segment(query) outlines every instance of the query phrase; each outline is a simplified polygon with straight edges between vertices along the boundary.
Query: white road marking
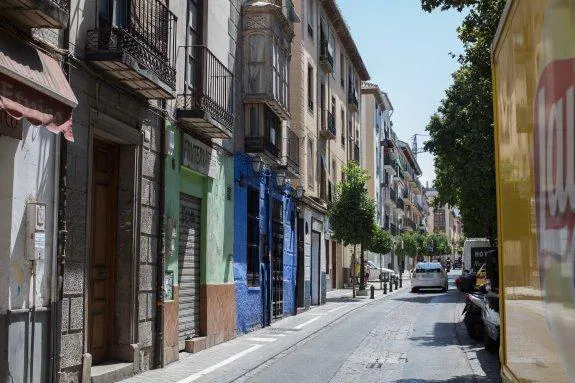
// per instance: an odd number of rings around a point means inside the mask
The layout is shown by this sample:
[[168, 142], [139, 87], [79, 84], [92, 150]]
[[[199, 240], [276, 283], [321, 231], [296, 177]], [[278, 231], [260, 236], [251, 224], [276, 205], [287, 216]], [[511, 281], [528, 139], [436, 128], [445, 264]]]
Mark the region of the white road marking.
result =
[[272, 338], [254, 337], [247, 337], [246, 340], [248, 341], [265, 342], [273, 342], [277, 340], [278, 339]]
[[269, 336], [282, 337], [286, 336], [286, 334], [280, 333], [282, 334], [275, 333], [273, 334], [265, 334]]
[[231, 363], [256, 350], [264, 346], [265, 345], [258, 344], [251, 347], [228, 358], [220, 362], [190, 376], [181, 380], [175, 383], [189, 383], [194, 381], [226, 365]]
[[337, 307], [333, 309], [328, 311], [328, 313], [332, 313], [341, 309], [345, 307], [346, 306], [340, 306], [338, 307]]
[[320, 319], [320, 317], [315, 317], [293, 328], [296, 329], [300, 329], [315, 321]]

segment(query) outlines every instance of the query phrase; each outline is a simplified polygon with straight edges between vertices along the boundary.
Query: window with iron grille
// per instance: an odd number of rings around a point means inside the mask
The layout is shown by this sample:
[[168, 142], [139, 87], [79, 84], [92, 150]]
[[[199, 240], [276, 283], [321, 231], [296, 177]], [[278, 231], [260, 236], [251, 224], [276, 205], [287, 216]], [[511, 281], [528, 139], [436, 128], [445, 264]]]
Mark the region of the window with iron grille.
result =
[[247, 285], [251, 287], [259, 286], [259, 269], [260, 265], [259, 258], [259, 248], [260, 244], [259, 237], [259, 190], [248, 186], [247, 195]]
[[313, 66], [309, 65], [308, 66], [307, 76], [308, 84], [307, 94], [308, 96], [308, 107], [309, 111], [313, 112], [314, 105], [313, 98], [314, 81]]
[[309, 138], [308, 140], [307, 157], [307, 176], [308, 186], [313, 189], [314, 185], [314, 144], [313, 139]]
[[314, 24], [315, 20], [314, 5], [312, 0], [308, 0], [308, 4], [307, 11], [308, 15], [307, 16], [307, 27], [308, 33], [313, 43], [314, 39]]

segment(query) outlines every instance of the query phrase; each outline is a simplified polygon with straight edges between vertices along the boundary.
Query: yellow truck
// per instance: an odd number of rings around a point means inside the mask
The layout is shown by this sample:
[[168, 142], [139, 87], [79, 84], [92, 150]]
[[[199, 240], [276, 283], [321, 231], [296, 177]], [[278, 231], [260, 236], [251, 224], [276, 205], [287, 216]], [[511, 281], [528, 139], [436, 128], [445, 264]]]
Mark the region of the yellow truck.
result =
[[492, 46], [497, 192], [500, 305], [500, 353], [503, 382], [575, 382], [575, 76], [575, 0], [510, 0], [507, 4]]

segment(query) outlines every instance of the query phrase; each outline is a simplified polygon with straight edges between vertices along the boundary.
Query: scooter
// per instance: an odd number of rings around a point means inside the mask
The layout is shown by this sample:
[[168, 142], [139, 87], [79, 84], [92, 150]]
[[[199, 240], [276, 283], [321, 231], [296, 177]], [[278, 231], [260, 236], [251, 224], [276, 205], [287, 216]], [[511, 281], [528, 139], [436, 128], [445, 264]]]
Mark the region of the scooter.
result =
[[477, 340], [484, 340], [484, 323], [482, 315], [484, 308], [484, 301], [483, 294], [477, 293], [472, 293], [470, 294], [466, 294], [466, 304], [461, 315], [465, 315], [463, 321], [466, 327], [467, 332], [470, 337]]

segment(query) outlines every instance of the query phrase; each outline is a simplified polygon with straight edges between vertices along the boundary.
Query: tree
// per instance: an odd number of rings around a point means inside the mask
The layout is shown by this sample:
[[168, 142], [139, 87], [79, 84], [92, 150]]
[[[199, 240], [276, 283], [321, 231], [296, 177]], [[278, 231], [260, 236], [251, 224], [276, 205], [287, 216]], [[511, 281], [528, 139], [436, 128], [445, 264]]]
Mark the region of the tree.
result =
[[435, 155], [436, 178], [434, 185], [439, 195], [434, 201], [435, 207], [447, 204], [459, 207], [467, 236], [489, 237], [492, 241], [496, 235], [496, 217], [493, 121], [493, 110], [490, 53], [490, 45], [494, 38], [505, 1], [501, 0], [421, 0], [422, 8], [426, 11], [455, 9], [459, 11], [469, 11], [457, 32], [464, 46], [464, 52], [457, 57], [461, 67], [452, 75], [453, 83], [448, 89], [437, 111], [431, 118], [426, 128], [431, 137], [424, 148]]
[[[344, 245], [360, 245], [360, 269], [361, 276], [365, 275], [364, 264], [364, 251], [370, 245], [373, 238], [375, 217], [375, 204], [373, 200], [369, 198], [366, 184], [369, 179], [367, 170], [361, 168], [357, 162], [350, 161], [343, 170], [345, 176], [343, 180], [338, 184], [334, 200], [328, 207], [328, 215], [330, 219], [330, 224], [336, 239], [342, 241]], [[360, 278], [360, 285], [359, 290], [365, 290], [365, 283], [363, 278]]]
[[393, 246], [393, 237], [389, 232], [384, 230], [376, 224], [374, 223], [373, 235], [371, 240], [367, 247], [367, 250], [379, 254], [384, 254], [388, 253], [392, 250]]
[[445, 234], [441, 233], [431, 233], [426, 236], [426, 254], [431, 257], [443, 255], [451, 253], [451, 247], [448, 239]]

